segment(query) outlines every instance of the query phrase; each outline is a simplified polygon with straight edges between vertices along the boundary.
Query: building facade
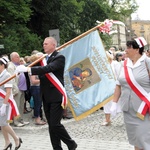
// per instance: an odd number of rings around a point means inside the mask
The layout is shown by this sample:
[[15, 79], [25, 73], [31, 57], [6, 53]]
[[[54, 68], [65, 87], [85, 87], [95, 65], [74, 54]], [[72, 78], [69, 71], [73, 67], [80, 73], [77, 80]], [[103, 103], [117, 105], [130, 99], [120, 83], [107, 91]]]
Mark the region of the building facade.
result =
[[112, 45], [116, 47], [116, 48], [120, 50], [124, 50], [126, 46], [126, 35], [125, 26], [124, 25], [114, 24], [113, 26], [113, 30], [117, 31], [114, 33], [113, 32], [112, 39], [113, 44]]
[[135, 37], [144, 37], [147, 42], [148, 46], [147, 44], [146, 49], [150, 49], [150, 20], [132, 20], [131, 25], [132, 23], [132, 35], [133, 39]]

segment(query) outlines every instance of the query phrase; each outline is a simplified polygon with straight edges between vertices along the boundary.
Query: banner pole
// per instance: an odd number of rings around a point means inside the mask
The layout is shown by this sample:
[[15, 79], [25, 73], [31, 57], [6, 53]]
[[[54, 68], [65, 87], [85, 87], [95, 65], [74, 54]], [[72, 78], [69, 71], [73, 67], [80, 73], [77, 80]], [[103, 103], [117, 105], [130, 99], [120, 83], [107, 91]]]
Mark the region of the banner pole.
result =
[[91, 32], [95, 30], [101, 26], [102, 25], [104, 24], [102, 23], [98, 25], [87, 31], [73, 39], [60, 46], [55, 49], [58, 50], [59, 50], [65, 47], [70, 44], [71, 44], [76, 41], [85, 36]]

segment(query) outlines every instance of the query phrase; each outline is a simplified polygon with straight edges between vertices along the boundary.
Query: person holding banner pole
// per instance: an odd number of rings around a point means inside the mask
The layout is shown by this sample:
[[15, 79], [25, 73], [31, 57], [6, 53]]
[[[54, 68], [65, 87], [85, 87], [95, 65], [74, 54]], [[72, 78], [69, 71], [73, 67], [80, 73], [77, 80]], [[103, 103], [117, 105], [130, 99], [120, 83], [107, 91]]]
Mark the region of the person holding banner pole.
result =
[[32, 75], [39, 75], [41, 95], [43, 103], [43, 106], [45, 114], [49, 127], [49, 131], [51, 143], [54, 150], [62, 150], [61, 141], [63, 141], [67, 146], [69, 150], [74, 150], [78, 147], [76, 143], [70, 136], [63, 125], [61, 124], [61, 120], [63, 115], [63, 111], [67, 106], [67, 96], [64, 87], [64, 76], [63, 78], [64, 72], [65, 62], [65, 58], [64, 56], [59, 54], [60, 53], [56, 51], [57, 41], [52, 37], [48, 37], [44, 39], [43, 45], [44, 51], [47, 55], [45, 59], [44, 59], [40, 62], [41, 66], [33, 67], [18, 66], [15, 71], [19, 73], [23, 72], [27, 72]]
[[115, 112], [118, 100], [121, 102], [122, 112], [123, 110], [124, 121], [128, 138], [130, 144], [133, 145], [135, 150], [149, 150], [150, 148], [150, 58], [148, 58], [144, 52], [144, 47], [147, 43], [143, 37], [139, 37], [130, 41], [127, 41], [127, 49], [125, 50], [126, 54], [126, 58], [123, 65], [121, 72], [118, 78], [115, 90], [114, 96], [113, 103], [111, 107], [111, 112]]
[[[19, 117], [19, 112], [16, 104], [14, 98], [13, 100], [12, 89], [12, 82], [10, 79], [10, 81], [6, 83], [0, 87], [0, 124], [3, 136], [4, 136], [5, 144], [5, 145], [3, 150], [11, 149], [12, 147], [12, 143], [10, 141], [9, 134], [14, 140], [16, 145], [15, 150], [19, 149], [21, 145], [22, 141], [22, 139], [18, 137], [14, 130], [13, 129], [9, 124], [15, 117]], [[5, 57], [1, 57], [3, 58], [0, 58], [0, 82], [1, 82], [10, 77], [10, 75], [6, 70], [9, 59]]]

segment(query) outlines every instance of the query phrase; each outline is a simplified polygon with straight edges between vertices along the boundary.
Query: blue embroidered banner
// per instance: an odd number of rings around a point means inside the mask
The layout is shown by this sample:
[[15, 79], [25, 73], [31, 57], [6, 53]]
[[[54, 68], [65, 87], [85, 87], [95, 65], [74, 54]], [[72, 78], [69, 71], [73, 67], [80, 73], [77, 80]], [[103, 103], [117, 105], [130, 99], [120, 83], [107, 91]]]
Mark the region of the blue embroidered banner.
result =
[[106, 53], [103, 46], [101, 39], [97, 30], [92, 32], [75, 42], [69, 45], [60, 51], [66, 58], [65, 72], [64, 75], [65, 83], [65, 87], [69, 101], [70, 107], [74, 117], [77, 121], [83, 118], [97, 110], [110, 100], [111, 100], [114, 92], [115, 85], [115, 81], [113, 73], [110, 65], [106, 56]]

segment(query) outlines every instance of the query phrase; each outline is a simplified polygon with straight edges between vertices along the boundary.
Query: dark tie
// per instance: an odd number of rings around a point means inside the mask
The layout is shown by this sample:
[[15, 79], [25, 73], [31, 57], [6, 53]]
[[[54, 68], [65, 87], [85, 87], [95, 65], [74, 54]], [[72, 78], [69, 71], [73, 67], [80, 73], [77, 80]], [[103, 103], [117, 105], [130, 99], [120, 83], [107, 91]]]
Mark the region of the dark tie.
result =
[[46, 59], [48, 62], [49, 57], [47, 54]]

